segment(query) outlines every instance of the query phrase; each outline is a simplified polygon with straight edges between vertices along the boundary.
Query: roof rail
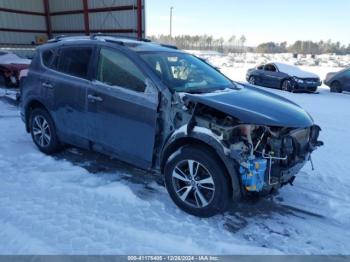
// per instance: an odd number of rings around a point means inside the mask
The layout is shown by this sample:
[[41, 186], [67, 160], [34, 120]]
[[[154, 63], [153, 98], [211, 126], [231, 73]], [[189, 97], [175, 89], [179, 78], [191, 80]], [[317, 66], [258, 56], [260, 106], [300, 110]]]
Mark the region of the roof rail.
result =
[[160, 43], [161, 46], [164, 47], [172, 49], [178, 50], [178, 47], [174, 45], [164, 44], [162, 44]]
[[63, 38], [69, 37], [70, 36], [60, 35], [58, 36], [57, 36], [47, 41], [49, 43], [57, 42], [61, 40]]
[[95, 41], [96, 37], [106, 37], [121, 38], [133, 40], [137, 41], [148, 42], [153, 42], [149, 39], [136, 37], [128, 36], [118, 35], [114, 35], [102, 33], [93, 33], [95, 34], [91, 34], [90, 37], [93, 41], [94, 39]]

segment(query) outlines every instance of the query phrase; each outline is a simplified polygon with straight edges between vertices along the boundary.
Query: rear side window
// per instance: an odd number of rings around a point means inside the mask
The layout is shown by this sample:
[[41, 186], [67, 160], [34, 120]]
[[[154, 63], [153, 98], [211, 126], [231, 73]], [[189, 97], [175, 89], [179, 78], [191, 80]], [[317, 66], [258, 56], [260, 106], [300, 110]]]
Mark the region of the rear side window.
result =
[[88, 71], [92, 54], [93, 49], [90, 47], [68, 47], [60, 50], [59, 60], [58, 63], [57, 70], [64, 73], [74, 76], [87, 79], [88, 75]]
[[48, 50], [47, 50], [43, 52], [42, 56], [43, 60], [43, 64], [47, 67], [51, 67], [51, 63], [54, 56], [54, 50], [50, 50], [52, 49]]
[[102, 48], [100, 52], [99, 64], [98, 65], [97, 80], [111, 86], [116, 86], [121, 87], [135, 91], [140, 92], [144, 92], [146, 87], [145, 82], [146, 78], [136, 65], [127, 57], [121, 53], [110, 49], [106, 49]]

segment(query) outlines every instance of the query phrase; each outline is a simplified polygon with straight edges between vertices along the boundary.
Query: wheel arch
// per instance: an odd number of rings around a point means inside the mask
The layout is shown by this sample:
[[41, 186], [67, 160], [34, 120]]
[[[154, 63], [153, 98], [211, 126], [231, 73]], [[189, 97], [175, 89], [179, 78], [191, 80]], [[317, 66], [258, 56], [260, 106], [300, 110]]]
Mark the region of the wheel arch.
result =
[[331, 82], [330, 86], [332, 86], [337, 83], [338, 83], [341, 88], [341, 82], [337, 79], [333, 79]]
[[[342, 93], [344, 89], [343, 90], [343, 85], [339, 79], [334, 79], [333, 81], [332, 79], [330, 86], [331, 90], [333, 89], [334, 91], [338, 93]], [[335, 87], [334, 86], [336, 83], [338, 86], [339, 87], [334, 90]]]
[[30, 131], [30, 126], [29, 121], [30, 115], [33, 110], [37, 108], [41, 108], [47, 111], [47, 112], [50, 116], [52, 119], [52, 117], [46, 106], [45, 106], [43, 102], [37, 99], [33, 99], [25, 105], [24, 112], [25, 115], [24, 115], [26, 131], [29, 133]]
[[234, 200], [238, 200], [241, 196], [241, 181], [239, 178], [234, 160], [228, 159], [224, 152], [223, 146], [214, 138], [207, 134], [200, 133], [196, 132], [192, 132], [191, 135], [181, 134], [176, 135], [170, 138], [169, 140], [163, 148], [160, 160], [160, 169], [162, 174], [164, 174], [164, 170], [166, 163], [168, 159], [171, 155], [182, 147], [186, 145], [203, 146], [211, 152], [217, 157], [217, 159], [224, 168], [228, 177], [230, 185], [230, 191]]

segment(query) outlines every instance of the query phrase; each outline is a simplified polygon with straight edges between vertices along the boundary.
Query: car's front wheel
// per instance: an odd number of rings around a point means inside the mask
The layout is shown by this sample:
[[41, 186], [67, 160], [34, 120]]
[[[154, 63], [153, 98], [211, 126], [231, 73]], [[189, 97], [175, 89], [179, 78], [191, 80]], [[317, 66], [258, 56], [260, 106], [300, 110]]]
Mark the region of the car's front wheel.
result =
[[283, 91], [292, 92], [293, 92], [293, 89], [291, 81], [287, 79], [288, 80], [284, 80], [282, 83], [281, 88]]
[[338, 93], [342, 93], [342, 88], [341, 84], [337, 81], [336, 81], [332, 83], [331, 88], [331, 92]]
[[13, 86], [11, 81], [10, 77], [5, 77], [4, 75], [3, 79], [4, 77], [4, 82], [5, 86], [9, 88]]
[[185, 146], [171, 156], [165, 166], [165, 176], [166, 188], [175, 204], [180, 208], [186, 212], [195, 216], [202, 217], [210, 217], [225, 211], [229, 205], [230, 197], [230, 183], [225, 170], [220, 162], [212, 152], [205, 147], [199, 146]]
[[36, 108], [31, 112], [30, 117], [30, 130], [32, 138], [39, 150], [46, 154], [51, 154], [56, 153], [60, 148], [60, 144], [56, 132], [54, 123], [48, 112], [42, 108]]
[[249, 79], [249, 83], [252, 85], [256, 85], [256, 78], [254, 76], [250, 76]]

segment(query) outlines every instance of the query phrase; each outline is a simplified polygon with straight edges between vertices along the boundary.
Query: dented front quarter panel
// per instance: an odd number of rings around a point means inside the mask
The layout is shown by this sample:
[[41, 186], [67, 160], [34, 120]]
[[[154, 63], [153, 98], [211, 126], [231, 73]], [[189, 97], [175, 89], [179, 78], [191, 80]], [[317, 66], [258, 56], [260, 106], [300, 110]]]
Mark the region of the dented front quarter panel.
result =
[[[164, 159], [170, 156], [165, 153], [167, 149], [184, 139], [193, 139], [191, 142], [204, 144], [213, 149], [217, 154], [225, 165], [226, 169], [230, 176], [233, 186], [240, 185], [242, 190], [242, 182], [238, 173], [239, 161], [231, 156], [232, 147], [231, 141], [226, 138], [231, 137], [233, 130], [247, 125], [282, 128], [284, 130], [297, 130], [311, 127], [314, 125], [312, 117], [298, 105], [284, 98], [262, 90], [248, 86], [240, 89], [228, 89], [211, 93], [201, 94], [192, 94], [182, 93], [173, 95], [173, 101], [175, 101], [166, 112], [167, 119], [173, 119], [167, 124], [175, 127], [170, 131], [163, 130], [166, 138], [159, 156], [161, 170], [165, 163]], [[228, 118], [230, 122], [223, 122], [223, 119], [218, 112], [224, 113]], [[183, 118], [179, 125], [175, 119], [176, 114], [180, 114]], [[210, 114], [210, 109], [214, 109], [214, 115]], [[302, 162], [304, 166], [307, 159]], [[244, 188], [240, 193], [245, 193]]]
[[[237, 185], [241, 186], [241, 182], [238, 175], [236, 171], [237, 169], [236, 163], [233, 159], [229, 157], [230, 149], [226, 148], [222, 143], [220, 137], [215, 134], [209, 129], [202, 127], [197, 126], [192, 129], [190, 133], [187, 132], [188, 128], [188, 125], [183, 125], [172, 134], [167, 141], [164, 146], [161, 155], [163, 156], [168, 147], [177, 141], [184, 139], [189, 139], [187, 138], [193, 139], [198, 142], [206, 145], [214, 150], [224, 164], [227, 171], [230, 176], [233, 189], [238, 186]], [[240, 198], [240, 191], [232, 192], [238, 195], [232, 197], [235, 199]]]

